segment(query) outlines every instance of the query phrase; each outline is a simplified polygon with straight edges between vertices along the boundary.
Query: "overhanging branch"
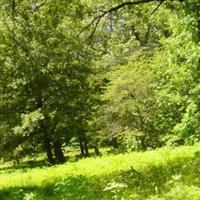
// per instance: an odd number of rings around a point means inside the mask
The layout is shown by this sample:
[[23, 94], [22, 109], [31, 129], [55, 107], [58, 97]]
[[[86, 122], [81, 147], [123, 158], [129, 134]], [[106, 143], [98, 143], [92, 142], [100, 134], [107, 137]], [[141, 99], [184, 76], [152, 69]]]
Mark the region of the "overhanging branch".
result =
[[39, 4], [34, 7], [33, 12], [36, 12], [37, 11], [47, 3], [47, 0], [45, 0], [40, 4]]
[[91, 34], [90, 34], [89, 38], [91, 38], [94, 34], [102, 18], [103, 18], [108, 14], [110, 13], [119, 11], [119, 10], [124, 8], [128, 6], [133, 6], [141, 4], [144, 4], [152, 2], [159, 2], [159, 5], [155, 8], [151, 14], [151, 15], [155, 13], [156, 11], [166, 0], [138, 0], [134, 1], [127, 1], [110, 8], [110, 9], [104, 11], [100, 11], [100, 14], [93, 19], [89, 24], [82, 28], [79, 34], [80, 35], [84, 30], [89, 28], [90, 26], [94, 25], [94, 27]]
[[152, 12], [149, 17], [151, 17], [159, 8], [165, 1], [166, 0], [160, 0], [160, 2]]

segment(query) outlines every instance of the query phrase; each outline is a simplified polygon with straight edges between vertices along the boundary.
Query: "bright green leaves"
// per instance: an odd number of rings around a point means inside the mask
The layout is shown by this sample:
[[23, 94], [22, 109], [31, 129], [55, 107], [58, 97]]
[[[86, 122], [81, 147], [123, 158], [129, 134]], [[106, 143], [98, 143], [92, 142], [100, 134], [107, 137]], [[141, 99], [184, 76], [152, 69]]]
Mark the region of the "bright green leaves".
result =
[[187, 107], [185, 112], [183, 115], [181, 122], [176, 125], [173, 130], [174, 133], [178, 135], [179, 138], [181, 138], [185, 139], [187, 143], [192, 144], [199, 141], [200, 137], [200, 125], [199, 127], [200, 119], [200, 114], [198, 106], [194, 103], [190, 103]]
[[[112, 71], [109, 76], [110, 82], [106, 88], [106, 92], [102, 95], [102, 99], [107, 103], [104, 107], [104, 121], [105, 131], [111, 134], [115, 134], [122, 138], [125, 137], [128, 132], [136, 137], [139, 143], [141, 138], [146, 138], [146, 142], [152, 140], [150, 136], [152, 132], [152, 119], [155, 111], [154, 105], [153, 78], [153, 74], [148, 66], [149, 61], [147, 57], [140, 55], [129, 58], [128, 64], [123, 66], [119, 66], [117, 69]], [[127, 131], [127, 129], [131, 130], [133, 131]]]
[[199, 66], [200, 55], [199, 46], [196, 40], [196, 29], [198, 28], [197, 24], [198, 18], [193, 15], [189, 15], [179, 11], [178, 17], [170, 18], [171, 25], [174, 34], [166, 40], [162, 41], [165, 46], [159, 54], [155, 54], [155, 58], [152, 64], [155, 71], [156, 77], [158, 84], [156, 88], [156, 94], [157, 104], [159, 108], [159, 114], [161, 118], [160, 126], [168, 133], [172, 132], [176, 135], [174, 138], [182, 139], [189, 142], [195, 142], [199, 137], [199, 130], [198, 126], [199, 116], [199, 106], [197, 93], [199, 85]]
[[41, 123], [41, 121], [45, 119], [43, 114], [41, 110], [42, 109], [38, 109], [38, 110], [31, 112], [27, 114], [22, 114], [21, 117], [21, 125], [19, 126], [14, 127], [14, 134], [24, 136], [28, 136], [36, 130], [34, 129], [39, 129], [39, 127]]

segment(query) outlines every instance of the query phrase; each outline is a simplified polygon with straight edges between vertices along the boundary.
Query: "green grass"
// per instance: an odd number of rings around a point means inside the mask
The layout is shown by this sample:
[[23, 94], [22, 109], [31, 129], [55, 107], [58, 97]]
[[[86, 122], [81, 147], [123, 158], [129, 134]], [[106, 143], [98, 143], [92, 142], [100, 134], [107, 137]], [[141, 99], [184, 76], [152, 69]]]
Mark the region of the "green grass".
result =
[[27, 200], [36, 199], [52, 199], [59, 200], [63, 199], [76, 200], [83, 199], [87, 200], [108, 199], [159, 200], [200, 200], [200, 143], [194, 146], [180, 147], [172, 149], [168, 148], [164, 148], [153, 151], [149, 151], [142, 153], [132, 153], [113, 155], [108, 155], [100, 157], [83, 159], [76, 162], [71, 162], [61, 165], [50, 167], [39, 167], [31, 169], [27, 168], [12, 169], [0, 168], [0, 200], [19, 199]]

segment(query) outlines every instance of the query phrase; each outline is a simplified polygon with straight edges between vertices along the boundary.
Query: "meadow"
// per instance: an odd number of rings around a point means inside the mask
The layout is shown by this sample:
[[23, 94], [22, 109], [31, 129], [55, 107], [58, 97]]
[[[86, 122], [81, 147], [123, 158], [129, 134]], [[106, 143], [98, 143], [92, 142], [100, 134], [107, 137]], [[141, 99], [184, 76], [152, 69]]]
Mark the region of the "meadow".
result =
[[14, 168], [3, 165], [0, 169], [0, 200], [16, 200], [20, 199], [25, 200], [41, 200], [45, 199], [56, 200], [79, 200], [83, 199], [87, 200], [100, 199], [110, 200], [108, 199], [124, 200], [128, 199], [145, 200], [200, 200], [200, 143], [193, 146], [185, 146], [173, 148], [166, 147], [160, 149], [143, 152], [135, 152], [120, 154], [104, 155], [100, 157], [91, 157], [72, 162], [66, 162], [65, 164], [48, 167], [44, 166], [36, 167], [32, 168], [28, 167]]

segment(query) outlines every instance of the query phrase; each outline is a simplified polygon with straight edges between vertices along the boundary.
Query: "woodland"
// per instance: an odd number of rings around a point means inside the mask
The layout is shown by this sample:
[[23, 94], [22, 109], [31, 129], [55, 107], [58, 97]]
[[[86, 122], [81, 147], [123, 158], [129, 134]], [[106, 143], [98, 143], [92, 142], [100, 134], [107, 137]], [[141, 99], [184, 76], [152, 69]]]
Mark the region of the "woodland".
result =
[[[200, 200], [200, 178], [197, 174], [200, 161], [199, 151], [200, 131], [200, 0], [57, 0], [1, 0], [0, 5], [0, 199], [67, 199], [71, 200], [86, 199], [113, 199], [160, 200], [183, 199]], [[43, 170], [56, 176], [55, 180], [46, 184], [41, 193], [38, 188], [41, 188], [46, 179], [39, 181], [36, 185], [33, 179], [28, 188], [25, 174], [41, 177], [34, 171], [25, 170]], [[163, 187], [171, 176], [175, 186], [179, 180], [181, 184], [190, 182], [190, 186], [177, 188], [172, 191], [171, 186]], [[121, 175], [117, 174], [121, 170], [134, 174], [136, 182], [132, 183], [129, 176], [120, 179]], [[164, 163], [169, 154], [171, 166], [165, 169], [159, 166]], [[75, 172], [68, 176], [61, 175], [62, 170], [69, 174], [70, 169]], [[18, 184], [20, 173], [24, 173], [24, 179]], [[147, 173], [144, 169], [151, 165], [155, 166]], [[137, 162], [144, 166], [140, 172], [141, 167], [133, 166]], [[108, 184], [108, 176], [113, 176], [113, 181]], [[183, 193], [180, 199], [177, 195], [180, 189]], [[106, 162], [107, 172], [101, 171]], [[150, 182], [156, 182], [150, 189]], [[10, 181], [15, 175], [16, 181]], [[141, 194], [138, 188], [144, 188]], [[79, 183], [85, 184], [79, 188]], [[84, 172], [79, 174], [76, 170]], [[97, 188], [91, 189], [95, 184]], [[127, 164], [123, 169], [123, 163]], [[191, 194], [187, 196], [189, 190]]]

